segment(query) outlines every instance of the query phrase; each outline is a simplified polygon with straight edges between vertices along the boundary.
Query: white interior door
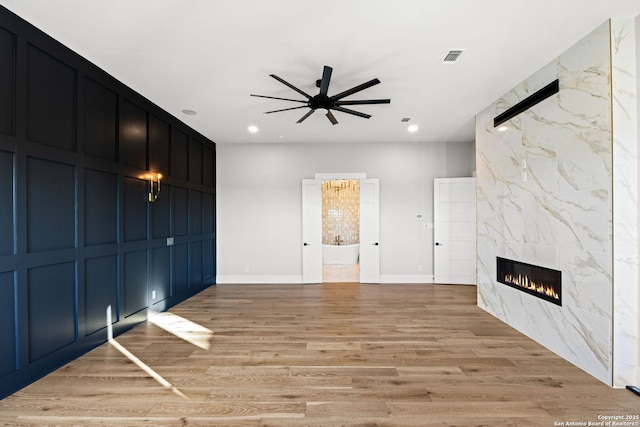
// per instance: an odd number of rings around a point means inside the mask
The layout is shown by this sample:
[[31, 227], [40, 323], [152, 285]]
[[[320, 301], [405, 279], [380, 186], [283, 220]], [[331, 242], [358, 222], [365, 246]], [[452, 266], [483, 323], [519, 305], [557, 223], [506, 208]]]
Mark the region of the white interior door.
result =
[[302, 271], [302, 283], [322, 283], [322, 180], [310, 179], [302, 179], [302, 258], [303, 262]]
[[360, 179], [360, 283], [380, 283], [380, 278], [379, 235], [379, 179]]
[[470, 178], [439, 178], [434, 180], [434, 283], [463, 284], [476, 284], [476, 178]]

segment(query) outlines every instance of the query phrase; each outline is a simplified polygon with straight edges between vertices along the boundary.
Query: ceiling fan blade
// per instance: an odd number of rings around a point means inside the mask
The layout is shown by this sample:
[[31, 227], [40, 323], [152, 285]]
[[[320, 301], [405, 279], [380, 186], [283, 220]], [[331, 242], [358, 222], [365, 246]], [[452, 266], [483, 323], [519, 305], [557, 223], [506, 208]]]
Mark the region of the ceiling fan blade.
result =
[[326, 116], [331, 122], [334, 125], [338, 124], [338, 122], [334, 115], [333, 114], [330, 110], [327, 110], [327, 112]]
[[324, 66], [322, 79], [321, 81], [319, 94], [322, 96], [326, 96], [328, 91], [330, 81], [332, 72], [332, 68], [328, 66]]
[[334, 101], [340, 100], [342, 98], [350, 95], [373, 86], [380, 83], [379, 79], [375, 78], [367, 82], [354, 87], [338, 94], [331, 96], [330, 99]]
[[343, 107], [337, 106], [333, 106], [332, 109], [346, 113], [358, 116], [360, 117], [367, 118], [367, 119], [371, 117], [371, 115], [363, 113], [349, 109]]
[[312, 109], [308, 112], [295, 123], [301, 123], [312, 114], [315, 112], [315, 109]]
[[311, 99], [312, 97], [296, 87], [279, 77], [274, 74], [270, 74], [270, 76], [288, 87], [299, 93], [304, 96], [308, 99]]
[[354, 105], [375, 104], [388, 104], [390, 103], [390, 99], [374, 99], [370, 100], [356, 100], [348, 101], [350, 100], [342, 101], [337, 101], [336, 100], [335, 105]]
[[270, 111], [265, 112], [265, 114], [268, 114], [278, 112], [291, 110], [303, 108], [310, 108], [306, 105], [304, 106], [303, 106], [288, 108], [282, 109]]
[[303, 103], [307, 103], [307, 101], [299, 100], [284, 98], [277, 97], [267, 96], [260, 95], [250, 94], [250, 96], [257, 97], [272, 99], [283, 100], [297, 102]]

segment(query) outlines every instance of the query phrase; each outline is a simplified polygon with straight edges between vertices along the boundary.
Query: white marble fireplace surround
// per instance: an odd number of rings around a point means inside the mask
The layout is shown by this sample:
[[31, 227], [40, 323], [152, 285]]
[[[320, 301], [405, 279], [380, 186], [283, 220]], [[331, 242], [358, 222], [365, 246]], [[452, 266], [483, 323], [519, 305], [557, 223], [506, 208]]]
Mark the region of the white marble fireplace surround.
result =
[[[633, 19], [606, 22], [557, 58], [480, 113], [476, 119], [478, 243], [478, 305], [482, 308], [607, 384], [618, 387], [635, 383], [638, 358], [638, 220], [636, 53], [635, 23]], [[555, 269], [562, 271], [563, 303], [561, 307], [496, 282], [496, 256]], [[505, 123], [507, 130], [501, 132], [493, 126], [492, 118], [558, 78], [559, 92]]]

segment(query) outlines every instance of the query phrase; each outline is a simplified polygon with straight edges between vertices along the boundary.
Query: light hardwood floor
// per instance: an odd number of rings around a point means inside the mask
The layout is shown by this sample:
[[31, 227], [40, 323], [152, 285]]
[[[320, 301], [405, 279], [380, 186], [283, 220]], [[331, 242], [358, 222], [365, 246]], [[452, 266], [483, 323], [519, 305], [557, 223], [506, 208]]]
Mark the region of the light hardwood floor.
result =
[[632, 416], [640, 414], [640, 398], [626, 390], [610, 388], [476, 307], [475, 286], [397, 284], [377, 285], [327, 283], [320, 285], [222, 285], [208, 289], [193, 298], [122, 335], [0, 402], [0, 426], [240, 426], [244, 427], [345, 426], [555, 426], [572, 422], [597, 422], [599, 416]]
[[359, 263], [358, 264], [342, 265], [323, 265], [323, 270], [322, 281], [326, 283], [334, 283], [336, 282], [351, 283], [360, 281], [359, 274], [360, 272]]

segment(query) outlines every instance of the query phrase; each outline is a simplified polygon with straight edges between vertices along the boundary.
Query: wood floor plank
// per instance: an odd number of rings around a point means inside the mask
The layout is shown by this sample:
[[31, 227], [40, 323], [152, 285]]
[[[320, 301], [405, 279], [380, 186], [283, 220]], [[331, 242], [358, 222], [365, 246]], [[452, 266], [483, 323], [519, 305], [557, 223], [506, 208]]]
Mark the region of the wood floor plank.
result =
[[552, 426], [570, 422], [595, 422], [599, 414], [634, 415], [640, 413], [640, 398], [627, 391], [608, 387], [476, 306], [476, 287], [421, 284], [365, 285], [354, 283], [328, 283], [317, 285], [223, 285], [210, 288], [170, 310], [170, 318], [181, 328], [172, 332], [171, 325], [147, 322], [115, 338], [118, 344], [106, 343], [0, 402], [0, 426], [230, 426], [234, 427], [431, 426]]

